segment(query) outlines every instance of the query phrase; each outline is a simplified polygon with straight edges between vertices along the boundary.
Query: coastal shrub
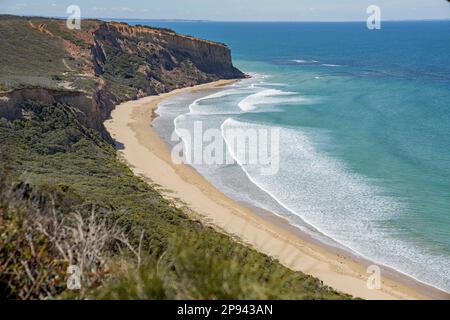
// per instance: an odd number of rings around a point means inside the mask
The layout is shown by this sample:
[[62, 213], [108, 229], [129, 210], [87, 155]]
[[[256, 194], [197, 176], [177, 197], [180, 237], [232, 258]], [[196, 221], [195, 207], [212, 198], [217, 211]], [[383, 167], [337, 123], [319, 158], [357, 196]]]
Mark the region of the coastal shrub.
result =
[[65, 262], [55, 258], [55, 254], [48, 238], [39, 233], [34, 225], [35, 212], [14, 196], [18, 193], [26, 194], [26, 189], [14, 190], [8, 183], [3, 173], [0, 178], [0, 295], [2, 299], [8, 298], [17, 299], [35, 299], [51, 297], [62, 291], [64, 276]]
[[80, 272], [80, 289], [77, 293], [77, 297], [84, 297], [86, 290], [99, 286], [106, 281], [109, 270], [108, 263], [112, 252], [127, 250], [133, 252], [140, 260], [139, 253], [129, 242], [126, 236], [121, 229], [107, 223], [105, 217], [105, 211], [99, 210], [94, 206], [84, 206], [83, 210], [72, 211], [73, 200], [70, 196], [69, 187], [59, 185], [53, 192], [35, 191], [27, 184], [21, 183], [13, 185], [5, 174], [0, 174], [0, 294], [0, 298], [19, 299], [42, 299], [55, 298], [67, 290], [68, 266], [76, 266]]
[[[46, 83], [51, 83], [55, 88], [57, 81], [51, 81], [51, 76], [62, 74], [66, 69], [63, 63], [63, 58], [68, 57], [60, 39], [35, 30], [31, 28], [27, 19], [23, 18], [8, 19], [4, 17], [0, 17], [0, 32], [2, 36], [0, 43], [0, 80], [10, 81], [12, 85], [19, 86], [25, 86], [29, 84], [41, 86]], [[39, 78], [43, 82], [38, 82]]]
[[114, 264], [109, 280], [101, 287], [96, 288], [86, 295], [91, 299], [118, 299], [122, 300], [135, 299], [265, 299], [340, 299], [350, 297], [341, 294], [323, 285], [317, 279], [300, 273], [296, 273], [282, 267], [274, 260], [242, 245], [234, 242], [226, 236], [219, 234], [212, 229], [195, 231], [191, 230], [185, 231], [172, 237], [166, 250], [159, 256], [155, 255], [148, 257], [141, 266], [123, 262]]
[[169, 33], [177, 33], [172, 29], [164, 27], [160, 27], [150, 26], [146, 25], [136, 24], [137, 27], [145, 28], [153, 30], [158, 30], [163, 31]]

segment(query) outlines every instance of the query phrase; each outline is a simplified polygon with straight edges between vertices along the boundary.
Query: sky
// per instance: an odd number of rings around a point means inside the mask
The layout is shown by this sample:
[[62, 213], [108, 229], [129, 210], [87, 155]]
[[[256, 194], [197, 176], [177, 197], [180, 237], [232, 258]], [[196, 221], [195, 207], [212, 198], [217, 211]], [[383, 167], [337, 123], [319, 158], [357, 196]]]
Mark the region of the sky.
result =
[[450, 19], [450, 2], [446, 0], [128, 0], [124, 1], [113, 0], [0, 0], [0, 14], [52, 16], [62, 17], [67, 15], [66, 10], [69, 5], [78, 5], [81, 10], [82, 18], [86, 18], [161, 19], [213, 20], [222, 21], [365, 21], [369, 15], [365, 12], [369, 5], [378, 5], [381, 10], [381, 19], [386, 20], [412, 20], [435, 19]]

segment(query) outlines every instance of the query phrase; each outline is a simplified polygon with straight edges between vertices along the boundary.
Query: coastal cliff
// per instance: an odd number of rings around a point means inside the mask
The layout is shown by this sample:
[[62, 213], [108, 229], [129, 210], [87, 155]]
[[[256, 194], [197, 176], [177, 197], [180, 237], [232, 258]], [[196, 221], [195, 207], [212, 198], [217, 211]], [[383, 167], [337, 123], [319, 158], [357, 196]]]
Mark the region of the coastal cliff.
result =
[[100, 75], [104, 70], [109, 58], [114, 55], [113, 50], [120, 49], [119, 54], [123, 56], [124, 52], [133, 53], [136, 66], [134, 71], [142, 74], [149, 80], [155, 83], [154, 91], [158, 92], [160, 88], [178, 86], [187, 86], [220, 79], [243, 78], [243, 73], [233, 67], [229, 48], [223, 44], [178, 34], [169, 30], [138, 26], [133, 27], [122, 23], [104, 23], [95, 31], [96, 51], [96, 59]]
[[[62, 103], [71, 107], [78, 119], [85, 125], [100, 132], [103, 138], [112, 141], [102, 124], [116, 104], [124, 101], [166, 92], [179, 88], [210, 82], [221, 79], [244, 78], [244, 74], [233, 66], [229, 48], [224, 44], [178, 34], [170, 30], [139, 26], [131, 26], [124, 23], [83, 20], [81, 30], [69, 30], [65, 24], [65, 20], [0, 16], [0, 32], [2, 39], [0, 46], [0, 116], [9, 120], [23, 117], [26, 113], [20, 108], [26, 100], [32, 100], [44, 103]], [[26, 42], [17, 41], [17, 39], [31, 39]]]

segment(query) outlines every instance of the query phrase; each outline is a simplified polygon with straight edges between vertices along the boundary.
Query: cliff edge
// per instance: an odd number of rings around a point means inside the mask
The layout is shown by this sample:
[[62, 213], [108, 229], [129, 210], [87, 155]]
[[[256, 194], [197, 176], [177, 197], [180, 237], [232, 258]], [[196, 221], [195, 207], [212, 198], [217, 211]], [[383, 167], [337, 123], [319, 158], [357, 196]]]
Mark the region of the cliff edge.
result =
[[166, 92], [179, 88], [215, 81], [221, 79], [244, 78], [244, 74], [233, 66], [230, 49], [224, 44], [178, 34], [171, 30], [140, 26], [133, 26], [123, 23], [94, 20], [82, 20], [81, 30], [71, 30], [67, 28], [65, 20], [8, 16], [0, 16], [0, 112], [0, 118], [11, 120], [26, 116], [21, 106], [27, 99], [47, 103], [63, 103], [74, 109], [78, 119], [85, 125], [100, 132], [106, 140], [112, 141], [103, 126], [103, 121], [109, 117], [111, 111], [116, 104], [124, 101]]

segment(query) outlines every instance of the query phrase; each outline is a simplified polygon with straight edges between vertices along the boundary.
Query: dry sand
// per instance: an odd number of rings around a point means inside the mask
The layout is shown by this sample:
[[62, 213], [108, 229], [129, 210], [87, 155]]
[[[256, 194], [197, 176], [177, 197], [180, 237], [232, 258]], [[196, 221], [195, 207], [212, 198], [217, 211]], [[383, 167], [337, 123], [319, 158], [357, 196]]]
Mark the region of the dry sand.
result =
[[165, 197], [176, 201], [181, 206], [188, 206], [193, 217], [239, 239], [243, 242], [259, 251], [276, 258], [284, 265], [296, 271], [301, 271], [319, 278], [326, 284], [338, 290], [366, 299], [407, 299], [448, 298], [448, 295], [383, 268], [381, 290], [369, 290], [366, 285], [369, 274], [365, 272], [369, 263], [311, 241], [291, 227], [283, 219], [273, 216], [269, 219], [258, 214], [253, 210], [227, 197], [207, 181], [189, 165], [176, 165], [172, 163], [170, 152], [166, 144], [151, 126], [151, 122], [158, 104], [163, 100], [174, 95], [190, 91], [216, 88], [231, 83], [225, 80], [216, 82], [177, 90], [157, 96], [152, 96], [124, 103], [116, 107], [112, 114], [112, 118], [104, 123], [120, 147], [119, 152], [135, 174], [141, 176], [157, 186]]

